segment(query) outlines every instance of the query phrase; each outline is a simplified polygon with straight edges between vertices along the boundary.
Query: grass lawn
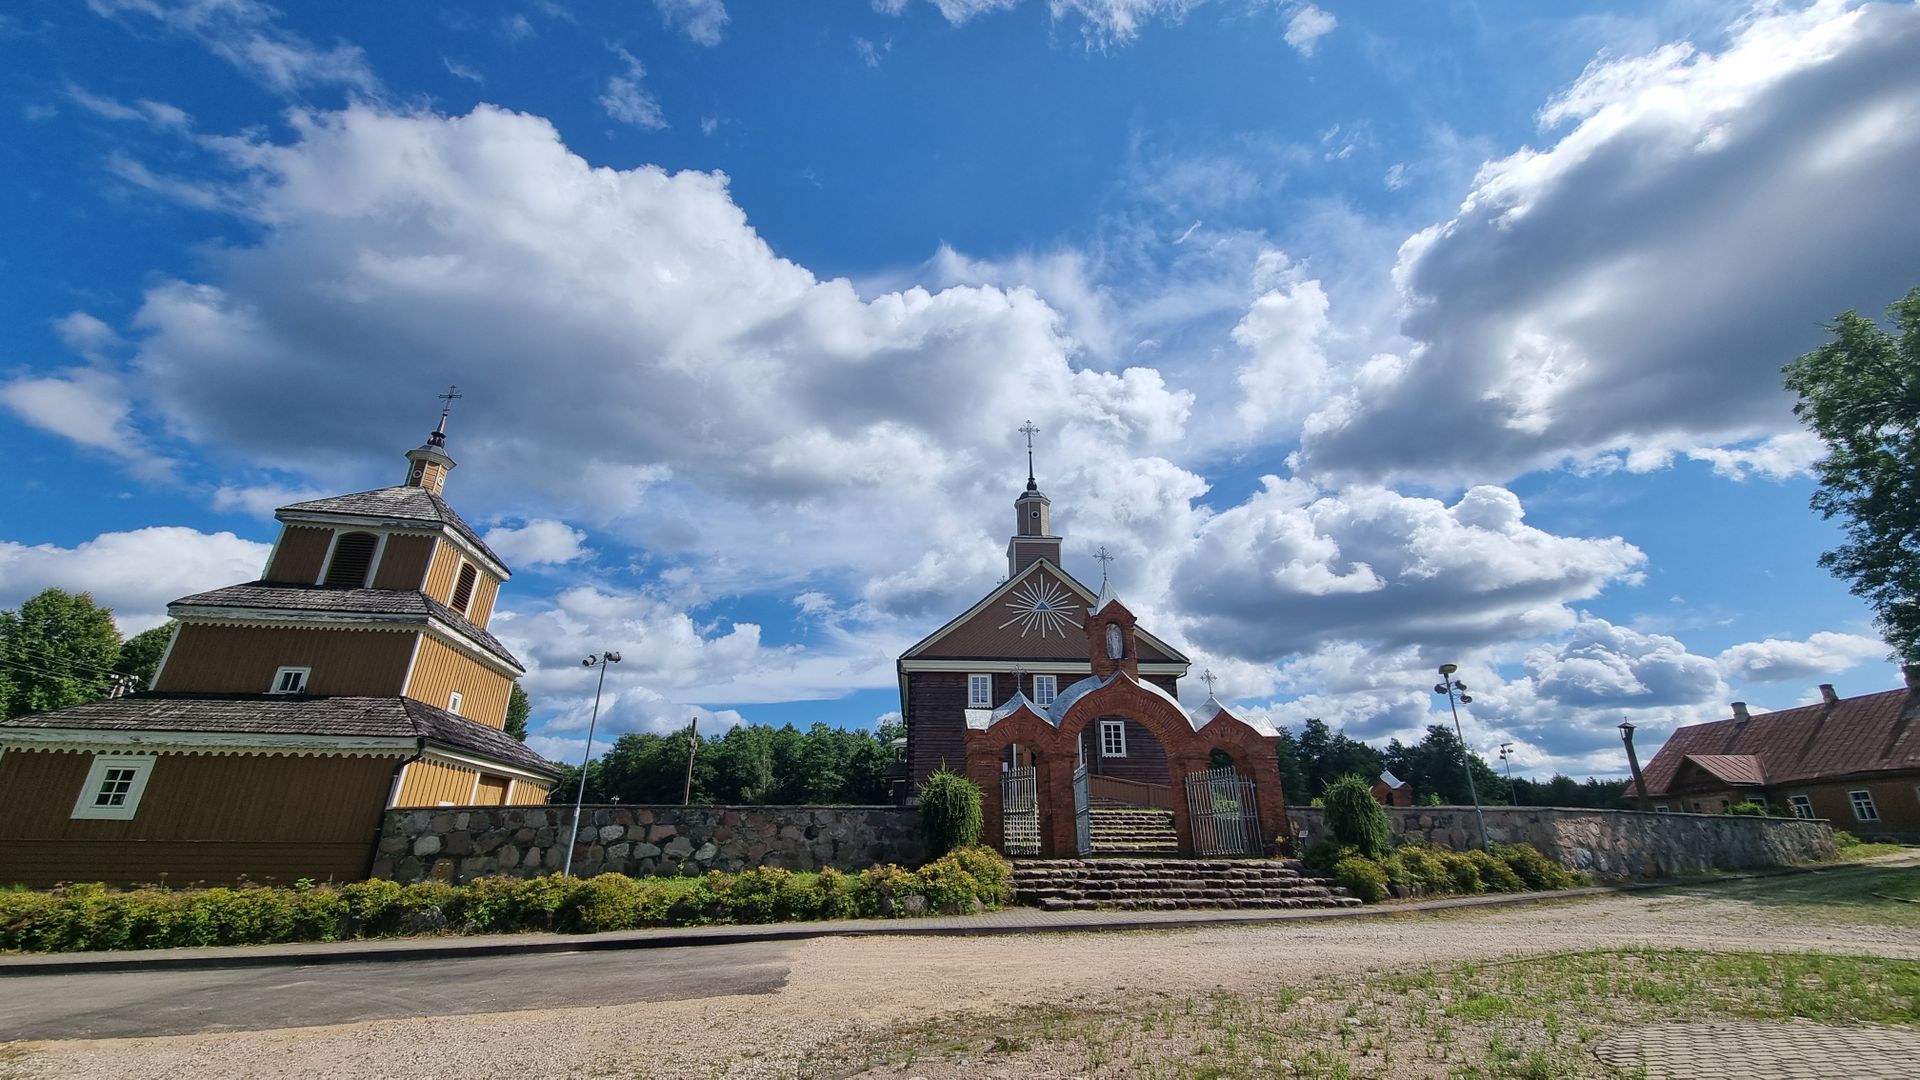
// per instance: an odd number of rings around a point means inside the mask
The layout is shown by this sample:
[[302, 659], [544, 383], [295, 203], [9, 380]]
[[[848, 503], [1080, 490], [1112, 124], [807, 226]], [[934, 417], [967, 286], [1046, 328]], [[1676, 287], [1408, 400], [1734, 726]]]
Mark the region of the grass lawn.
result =
[[[1521, 1080], [1625, 1076], [1595, 1059], [1592, 1047], [1623, 1028], [1649, 1023], [1715, 1019], [1804, 1020], [1825, 1024], [1920, 1024], [1920, 961], [1812, 954], [1625, 949], [1578, 952], [1401, 974], [1331, 977], [1237, 993], [1147, 996], [1122, 1008], [1064, 1007], [1007, 1015], [954, 1018], [872, 1034], [860, 1042], [825, 1047], [802, 1071], [834, 1076], [871, 1069], [884, 1076], [1031, 1075], [1126, 1076], [1194, 1080], [1235, 1077]], [[1712, 886], [1681, 886], [1666, 895], [1701, 895], [1773, 905], [1792, 916], [1920, 928], [1920, 906], [1873, 895], [1920, 898], [1920, 867], [1838, 871]]]

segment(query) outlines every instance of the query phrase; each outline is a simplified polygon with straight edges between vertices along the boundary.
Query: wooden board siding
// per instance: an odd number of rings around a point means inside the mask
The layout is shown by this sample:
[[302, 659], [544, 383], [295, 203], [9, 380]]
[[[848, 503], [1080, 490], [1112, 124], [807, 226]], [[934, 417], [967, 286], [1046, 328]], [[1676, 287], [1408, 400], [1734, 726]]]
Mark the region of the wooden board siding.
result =
[[417, 760], [407, 765], [400, 791], [393, 804], [395, 808], [432, 807], [444, 804], [455, 805], [467, 805], [473, 793], [476, 771], [429, 760]]
[[448, 708], [452, 691], [459, 691], [463, 698], [461, 716], [497, 729], [504, 729], [506, 711], [513, 681], [429, 635], [423, 637], [410, 680], [403, 692], [408, 697], [441, 708]]
[[425, 580], [424, 592], [442, 603], [449, 603], [462, 557], [457, 547], [443, 537], [436, 540]]
[[135, 816], [130, 820], [75, 820], [70, 816], [93, 761], [93, 754], [11, 750], [0, 756], [0, 883], [44, 887], [60, 881], [99, 881], [119, 885], [161, 882], [176, 885], [297, 879], [358, 881], [367, 867], [398, 758], [169, 755], [158, 755]]
[[1081, 732], [1090, 773], [1145, 783], [1165, 785], [1179, 779], [1170, 777], [1166, 753], [1161, 744], [1146, 727], [1131, 719], [1124, 719], [1126, 757], [1107, 757], [1100, 754], [1099, 721], [1090, 724]]
[[421, 589], [437, 540], [433, 535], [409, 535], [396, 533], [388, 535], [373, 580], [373, 587], [383, 589], [412, 590]]
[[526, 780], [514, 778], [509, 792], [507, 805], [538, 805], [547, 803], [550, 789]]
[[[1796, 794], [1808, 795], [1815, 817], [1828, 819], [1834, 829], [1847, 831], [1859, 836], [1898, 834], [1920, 840], [1920, 773], [1910, 773], [1903, 776], [1856, 781], [1842, 781], [1803, 785], [1776, 785], [1770, 789], [1770, 804], [1776, 808], [1791, 808], [1789, 797]], [[1855, 817], [1849, 792], [1863, 789], [1871, 792], [1879, 818], [1877, 822], [1860, 822]], [[1682, 804], [1690, 805], [1695, 796], [1679, 796], [1672, 799], [1655, 799], [1651, 802], [1670, 801], [1674, 810], [1683, 809]], [[1708, 812], [1718, 812], [1718, 799], [1708, 804]]]
[[267, 581], [306, 584], [313, 584], [319, 579], [334, 530], [307, 526], [290, 525], [285, 527], [271, 562], [262, 578]]
[[[967, 673], [931, 672], [909, 673], [908, 715], [906, 719], [908, 736], [909, 794], [917, 794], [920, 783], [943, 765], [955, 771], [963, 771], [966, 767], [964, 711], [967, 699]], [[1012, 689], [1012, 675], [995, 675], [995, 687], [1009, 695]]]
[[468, 614], [470, 621], [483, 628], [488, 625], [500, 585], [492, 576], [484, 571], [480, 571], [477, 575], [473, 597]]
[[331, 695], [398, 696], [402, 691], [417, 632], [334, 628], [285, 628], [184, 624], [155, 690], [212, 693], [264, 693], [270, 691], [276, 669], [282, 666], [310, 667], [309, 693]]
[[511, 783], [510, 778], [489, 774], [481, 776], [472, 804], [479, 806], [495, 806], [506, 805]]

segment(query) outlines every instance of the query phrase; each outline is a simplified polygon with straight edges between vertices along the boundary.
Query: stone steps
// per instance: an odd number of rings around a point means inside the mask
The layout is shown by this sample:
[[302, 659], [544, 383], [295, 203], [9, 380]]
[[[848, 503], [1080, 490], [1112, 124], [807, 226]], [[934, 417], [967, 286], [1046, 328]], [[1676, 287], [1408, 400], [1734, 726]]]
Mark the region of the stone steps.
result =
[[1013, 888], [1016, 902], [1053, 910], [1123, 909], [1128, 910], [1328, 908], [1359, 905], [1360, 901], [1326, 880], [1307, 876], [1299, 861], [1279, 859], [1173, 859], [1095, 858], [1087, 859], [1021, 859], [1014, 861]]
[[1171, 810], [1130, 806], [1121, 807], [1095, 806], [1090, 809], [1090, 840], [1095, 851], [1115, 855], [1175, 855], [1180, 850]]

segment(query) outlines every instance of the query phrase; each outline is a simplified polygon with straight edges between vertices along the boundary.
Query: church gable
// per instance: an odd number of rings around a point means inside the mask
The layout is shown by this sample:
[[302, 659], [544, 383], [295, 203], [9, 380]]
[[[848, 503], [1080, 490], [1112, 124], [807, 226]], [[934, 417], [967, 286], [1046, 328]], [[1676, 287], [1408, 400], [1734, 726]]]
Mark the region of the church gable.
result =
[[[1095, 596], [1048, 560], [1035, 561], [959, 617], [906, 652], [902, 659], [1020, 659], [1084, 661], [1088, 653], [1084, 626]], [[1138, 634], [1138, 655], [1141, 662], [1185, 662], [1185, 657], [1142, 632]]]

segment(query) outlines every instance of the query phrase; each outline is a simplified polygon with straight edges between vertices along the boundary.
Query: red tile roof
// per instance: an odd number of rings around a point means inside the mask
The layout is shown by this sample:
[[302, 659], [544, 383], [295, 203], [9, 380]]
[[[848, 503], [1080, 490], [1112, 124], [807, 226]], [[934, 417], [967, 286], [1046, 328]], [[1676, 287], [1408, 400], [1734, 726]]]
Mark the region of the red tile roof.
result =
[[[1644, 770], [1649, 795], [1666, 795], [1685, 757], [1730, 782], [1776, 785], [1881, 772], [1920, 771], [1920, 691], [1901, 689], [1754, 715], [1745, 721], [1734, 718], [1677, 728]], [[1720, 763], [1734, 774], [1748, 767], [1730, 763], [1754, 759], [1756, 779], [1735, 780], [1707, 762]]]

